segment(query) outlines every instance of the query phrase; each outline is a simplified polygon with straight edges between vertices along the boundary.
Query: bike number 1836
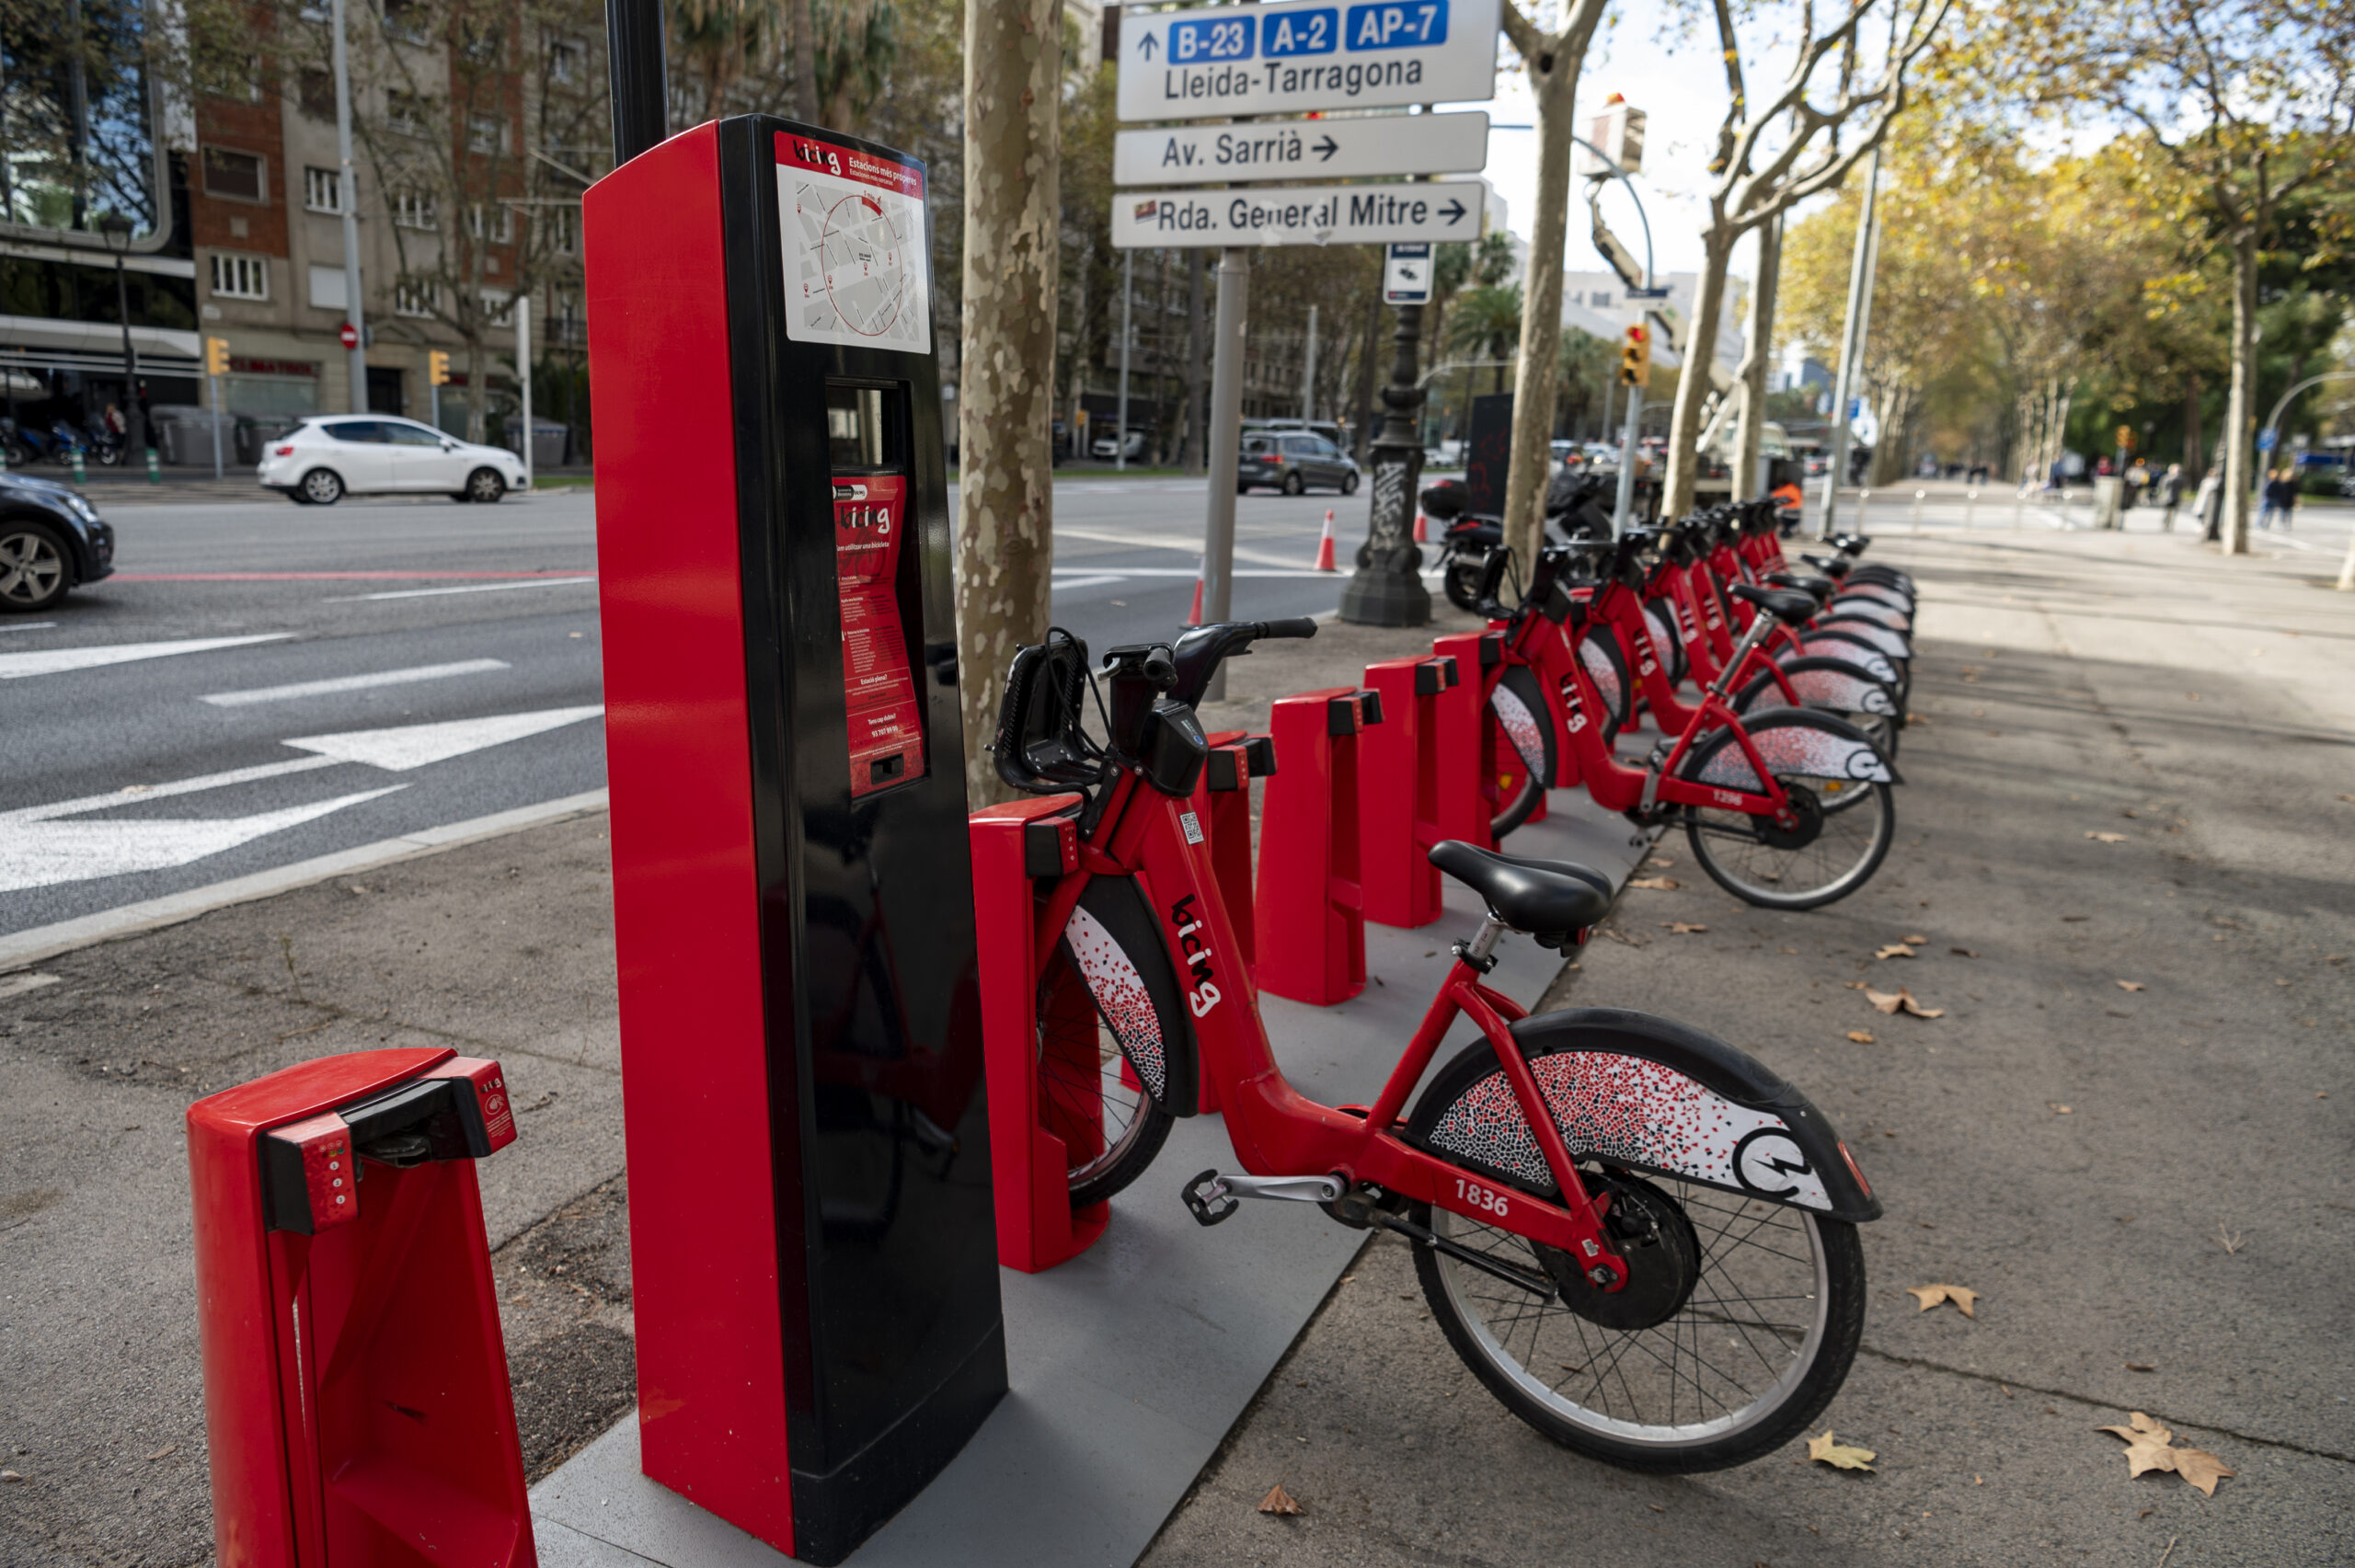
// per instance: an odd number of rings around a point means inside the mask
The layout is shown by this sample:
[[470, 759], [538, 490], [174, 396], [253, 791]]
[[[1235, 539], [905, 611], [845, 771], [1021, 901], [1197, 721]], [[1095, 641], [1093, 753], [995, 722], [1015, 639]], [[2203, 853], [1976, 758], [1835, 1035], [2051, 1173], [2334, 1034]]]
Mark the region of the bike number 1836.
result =
[[1457, 1197], [1468, 1207], [1484, 1210], [1503, 1218], [1508, 1212], [1509, 1194], [1457, 1178]]

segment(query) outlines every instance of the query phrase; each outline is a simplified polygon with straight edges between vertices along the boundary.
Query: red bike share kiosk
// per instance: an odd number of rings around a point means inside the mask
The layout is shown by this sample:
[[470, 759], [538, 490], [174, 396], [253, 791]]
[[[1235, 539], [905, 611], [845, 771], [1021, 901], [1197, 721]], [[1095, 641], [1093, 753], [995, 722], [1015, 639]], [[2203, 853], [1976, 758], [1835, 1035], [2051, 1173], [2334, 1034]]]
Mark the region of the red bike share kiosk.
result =
[[951, 551], [933, 323], [925, 166], [887, 148], [763, 116], [705, 124], [639, 154], [591, 189], [584, 208], [608, 749], [642, 1461], [647, 1475], [786, 1552], [820, 1564], [840, 1561], [953, 1459], [1006, 1388], [949, 567]]

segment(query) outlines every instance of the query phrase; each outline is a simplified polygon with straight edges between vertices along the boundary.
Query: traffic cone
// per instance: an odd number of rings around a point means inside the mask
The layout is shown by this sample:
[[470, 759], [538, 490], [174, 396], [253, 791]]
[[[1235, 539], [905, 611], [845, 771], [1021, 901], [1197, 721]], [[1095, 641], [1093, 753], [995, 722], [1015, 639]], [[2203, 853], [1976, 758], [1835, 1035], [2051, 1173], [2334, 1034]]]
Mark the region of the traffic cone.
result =
[[1334, 538], [1334, 510], [1328, 508], [1325, 514], [1317, 555], [1314, 569], [1320, 572], [1337, 572]]
[[1428, 543], [1427, 518], [1424, 512], [1419, 509], [1416, 514], [1413, 536], [1414, 543], [1420, 544]]
[[1202, 625], [1203, 576], [1206, 569], [1206, 560], [1198, 557], [1198, 572], [1187, 624], [1190, 627]]

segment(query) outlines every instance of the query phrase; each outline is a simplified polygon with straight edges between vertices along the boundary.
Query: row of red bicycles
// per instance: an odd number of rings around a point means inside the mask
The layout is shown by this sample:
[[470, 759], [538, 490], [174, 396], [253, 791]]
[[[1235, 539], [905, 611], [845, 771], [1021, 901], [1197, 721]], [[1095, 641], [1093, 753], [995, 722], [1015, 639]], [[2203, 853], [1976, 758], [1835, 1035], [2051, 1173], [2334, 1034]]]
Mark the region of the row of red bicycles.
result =
[[[1237, 1167], [1192, 1175], [1178, 1195], [1200, 1224], [1223, 1224], [1250, 1201], [1312, 1203], [1341, 1224], [1407, 1242], [1434, 1321], [1485, 1388], [1531, 1426], [1566, 1447], [1632, 1470], [1688, 1472], [1746, 1462], [1798, 1436], [1841, 1387], [1861, 1337], [1867, 1287], [1855, 1228], [1881, 1207], [1832, 1125], [1801, 1091], [1733, 1045], [1667, 1019], [1605, 1006], [1533, 1014], [1487, 981], [1509, 932], [1568, 954], [1612, 910], [1613, 879], [1594, 869], [1450, 840], [1430, 850], [1430, 862], [1477, 896], [1484, 910], [1387, 1076], [1365, 1104], [1323, 1104], [1298, 1092], [1277, 1064], [1238, 934], [1194, 799], [1212, 750], [1194, 709], [1223, 661], [1265, 641], [1315, 635], [1306, 620], [1216, 624], [1091, 655], [1060, 629], [1012, 662], [993, 747], [999, 776], [1017, 790], [1063, 798], [1079, 853], [1034, 880], [1036, 1072], [1044, 1128], [1065, 1145], [1074, 1208], [1103, 1203], [1147, 1171], [1176, 1118], [1217, 1107]], [[1738, 509], [1617, 539], [1580, 537], [1546, 548], [1523, 577], [1499, 550], [1482, 577], [1483, 769], [1499, 840], [1528, 823], [1549, 790], [1576, 785], [1652, 832], [1683, 823], [1709, 875], [1740, 897], [1775, 908], [1809, 908], [1855, 890], [1887, 855], [1908, 676], [1912, 583], [1862, 561], [1861, 538], [1797, 566], [1783, 557], [1772, 510]], [[1460, 1018], [1476, 1026], [1472, 1042], [1441, 1060], [1442, 1043]], [[1642, 719], [1660, 733], [1640, 757], [1618, 750]], [[1440, 517], [1453, 498], [1435, 486], [1426, 504]]]

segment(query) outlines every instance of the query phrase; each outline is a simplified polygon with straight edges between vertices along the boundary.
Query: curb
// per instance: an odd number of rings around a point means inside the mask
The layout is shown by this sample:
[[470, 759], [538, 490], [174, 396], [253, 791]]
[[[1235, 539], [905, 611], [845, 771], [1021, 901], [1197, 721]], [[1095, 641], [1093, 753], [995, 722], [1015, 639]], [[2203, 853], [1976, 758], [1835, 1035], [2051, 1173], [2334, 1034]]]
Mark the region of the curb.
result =
[[263, 898], [345, 875], [425, 855], [606, 809], [609, 792], [602, 789], [392, 838], [233, 879], [0, 937], [0, 974], [83, 947], [179, 923], [222, 908]]

